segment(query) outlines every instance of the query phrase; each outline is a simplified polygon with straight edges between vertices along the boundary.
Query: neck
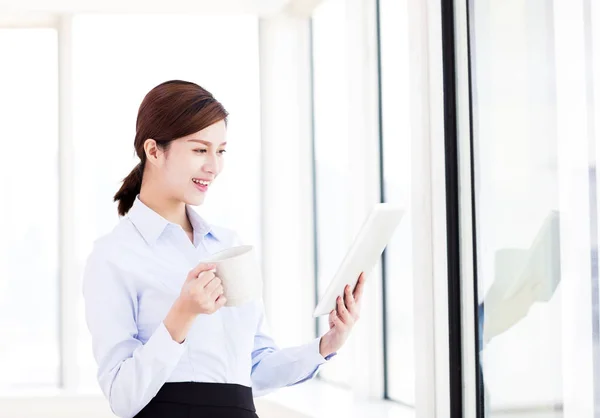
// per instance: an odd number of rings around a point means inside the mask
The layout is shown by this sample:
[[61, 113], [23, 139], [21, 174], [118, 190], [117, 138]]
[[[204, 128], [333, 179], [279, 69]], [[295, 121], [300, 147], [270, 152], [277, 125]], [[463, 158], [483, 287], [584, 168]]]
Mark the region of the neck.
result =
[[142, 202], [151, 209], [170, 222], [178, 224], [186, 231], [192, 231], [192, 227], [187, 215], [185, 203], [178, 200], [166, 198], [162, 195], [155, 193], [151, 190], [142, 186], [139, 197]]

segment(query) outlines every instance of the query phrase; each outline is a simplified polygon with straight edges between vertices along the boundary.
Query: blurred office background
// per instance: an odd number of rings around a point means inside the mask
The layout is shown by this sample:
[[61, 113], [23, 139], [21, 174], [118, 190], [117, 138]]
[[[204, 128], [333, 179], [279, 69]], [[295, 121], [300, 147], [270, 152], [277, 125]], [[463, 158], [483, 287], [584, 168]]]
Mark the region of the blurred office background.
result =
[[267, 312], [274, 337], [281, 346], [300, 344], [327, 331], [327, 322], [312, 318], [312, 311], [373, 204], [392, 201], [407, 211], [380, 263], [369, 277], [363, 315], [348, 343], [315, 380], [256, 400], [260, 417], [421, 417], [600, 418], [600, 325], [597, 247], [599, 228], [597, 165], [600, 133], [600, 5], [593, 0], [181, 0], [162, 1], [117, 0], [0, 0], [0, 334], [0, 417], [111, 417], [110, 410], [96, 383], [96, 368], [83, 315], [80, 272], [94, 240], [119, 222], [112, 196], [135, 163], [133, 143], [137, 110], [146, 92], [169, 78], [193, 81], [211, 91], [230, 113], [226, 168], [198, 211], [210, 222], [236, 229], [244, 241], [258, 247], [264, 276]]

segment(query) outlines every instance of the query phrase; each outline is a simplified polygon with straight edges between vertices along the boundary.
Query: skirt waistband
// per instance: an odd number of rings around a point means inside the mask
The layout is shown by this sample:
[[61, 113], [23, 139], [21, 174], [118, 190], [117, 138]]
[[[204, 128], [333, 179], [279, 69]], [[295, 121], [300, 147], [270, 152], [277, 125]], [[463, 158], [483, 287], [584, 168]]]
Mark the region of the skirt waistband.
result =
[[223, 407], [240, 408], [255, 412], [255, 407], [253, 399], [252, 388], [237, 384], [211, 383], [189, 382], [170, 382], [164, 384], [152, 401], [159, 402], [168, 402], [198, 406]]

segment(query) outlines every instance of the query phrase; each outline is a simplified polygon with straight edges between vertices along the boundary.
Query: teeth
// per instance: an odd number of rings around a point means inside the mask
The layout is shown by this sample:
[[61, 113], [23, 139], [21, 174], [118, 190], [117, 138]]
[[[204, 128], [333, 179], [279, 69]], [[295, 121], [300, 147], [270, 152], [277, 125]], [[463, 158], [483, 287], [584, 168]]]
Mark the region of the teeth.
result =
[[207, 186], [211, 183], [210, 182], [201, 180], [193, 179], [193, 182], [206, 186]]

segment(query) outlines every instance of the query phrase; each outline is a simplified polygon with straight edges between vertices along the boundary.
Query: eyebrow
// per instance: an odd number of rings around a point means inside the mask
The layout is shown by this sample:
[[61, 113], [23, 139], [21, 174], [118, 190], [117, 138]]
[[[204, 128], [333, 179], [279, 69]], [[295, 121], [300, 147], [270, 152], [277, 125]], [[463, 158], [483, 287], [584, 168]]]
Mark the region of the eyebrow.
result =
[[[188, 142], [195, 142], [203, 144], [207, 146], [211, 146], [213, 145], [211, 142], [198, 139], [189, 139]], [[223, 146], [227, 144], [227, 142], [224, 142], [219, 145], [219, 146]]]

